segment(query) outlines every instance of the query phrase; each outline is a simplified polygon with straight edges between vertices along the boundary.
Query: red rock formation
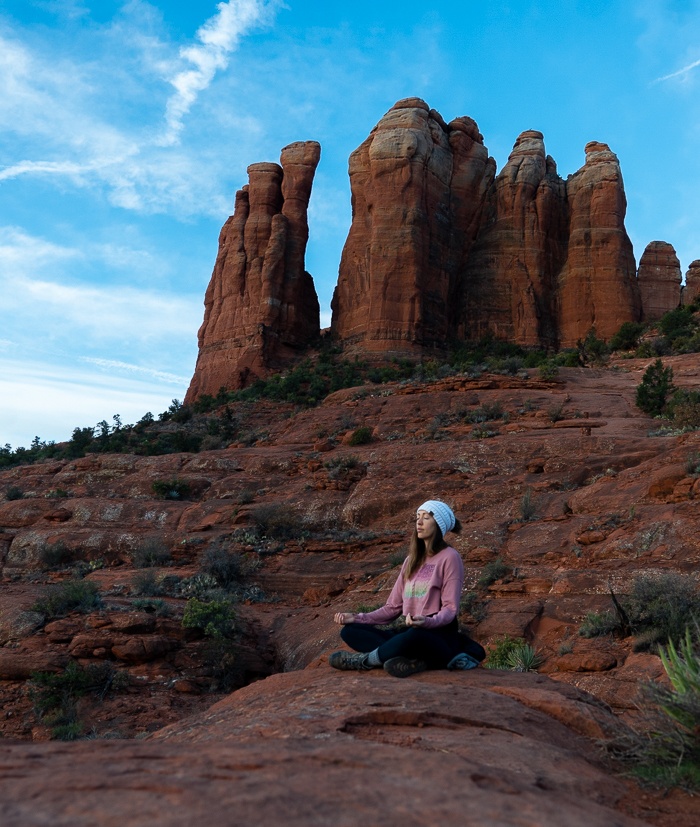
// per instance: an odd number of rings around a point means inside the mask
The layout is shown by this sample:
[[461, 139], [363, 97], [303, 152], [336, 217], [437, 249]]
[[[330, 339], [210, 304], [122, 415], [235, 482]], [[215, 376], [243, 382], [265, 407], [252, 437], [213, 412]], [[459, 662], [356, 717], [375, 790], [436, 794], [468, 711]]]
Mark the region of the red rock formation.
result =
[[681, 288], [681, 272], [679, 260], [672, 245], [663, 241], [653, 241], [648, 244], [640, 260], [637, 277], [642, 305], [643, 317], [644, 321], [655, 321], [661, 318], [665, 313], [678, 307], [680, 302]]
[[489, 203], [478, 239], [462, 273], [465, 295], [463, 328], [467, 338], [479, 338], [487, 334], [526, 346], [555, 345], [557, 340], [554, 310], [554, 294], [557, 276], [565, 258], [568, 226], [568, 209], [564, 182], [557, 173], [554, 160], [546, 155], [542, 133], [530, 129], [520, 135], [506, 164], [489, 192]]
[[366, 352], [420, 352], [424, 347], [443, 346], [448, 341], [456, 291], [455, 267], [475, 235], [484, 191], [495, 170], [475, 123], [466, 117], [447, 125], [439, 114], [417, 97], [399, 101], [379, 122], [365, 142], [351, 155], [349, 167], [352, 193], [353, 221], [342, 256], [338, 283], [333, 298], [332, 333], [346, 344]]
[[570, 229], [567, 261], [559, 277], [559, 331], [561, 347], [571, 347], [584, 338], [593, 327], [599, 337], [606, 339], [613, 335], [624, 321], [639, 321], [641, 314], [641, 304], [636, 279], [636, 270], [632, 245], [625, 228], [626, 199], [618, 159], [605, 143], [590, 142], [585, 146], [586, 158], [585, 166], [568, 179], [566, 185], [570, 211]]
[[565, 183], [557, 173], [553, 159], [546, 155], [542, 133], [530, 129], [519, 137], [504, 169], [494, 180], [495, 166], [473, 121], [463, 118], [448, 124], [423, 101], [414, 97], [396, 104], [349, 159], [353, 202], [353, 221], [343, 254], [333, 305], [332, 333], [347, 347], [367, 353], [422, 353], [428, 348], [446, 348], [451, 341], [478, 338], [488, 334], [526, 346], [571, 346], [595, 327], [598, 335], [608, 339], [624, 321], [639, 320], [641, 311], [632, 246], [624, 226], [626, 203], [618, 160], [606, 145], [593, 142], [586, 147], [586, 165]]
[[685, 305], [691, 304], [700, 294], [700, 260], [694, 260], [690, 265], [687, 271], [684, 285], [681, 292], [682, 302]]
[[203, 394], [215, 395], [221, 388], [241, 388], [252, 378], [294, 358], [299, 348], [316, 338], [319, 332], [319, 305], [311, 276], [304, 269], [304, 256], [308, 236], [307, 209], [313, 178], [320, 156], [320, 145], [313, 141], [293, 143], [282, 150], [281, 165], [259, 162], [248, 167], [249, 184], [236, 194], [235, 210], [221, 231], [218, 256], [206, 295], [204, 320], [199, 332], [199, 353], [194, 375], [185, 400], [190, 403]]

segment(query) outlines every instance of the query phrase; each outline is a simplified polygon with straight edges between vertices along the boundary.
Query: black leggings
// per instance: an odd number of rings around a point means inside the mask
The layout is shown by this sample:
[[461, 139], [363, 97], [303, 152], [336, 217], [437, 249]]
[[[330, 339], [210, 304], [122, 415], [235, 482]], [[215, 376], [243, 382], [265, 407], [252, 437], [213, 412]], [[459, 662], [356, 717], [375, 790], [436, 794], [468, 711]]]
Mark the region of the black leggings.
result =
[[377, 649], [382, 664], [393, 657], [401, 656], [425, 661], [431, 669], [444, 669], [452, 658], [464, 650], [462, 637], [459, 633], [457, 620], [453, 620], [449, 625], [430, 629], [419, 627], [408, 627], [404, 629], [382, 629], [372, 625], [355, 623], [344, 625], [340, 633], [342, 640], [356, 651], [367, 653]]

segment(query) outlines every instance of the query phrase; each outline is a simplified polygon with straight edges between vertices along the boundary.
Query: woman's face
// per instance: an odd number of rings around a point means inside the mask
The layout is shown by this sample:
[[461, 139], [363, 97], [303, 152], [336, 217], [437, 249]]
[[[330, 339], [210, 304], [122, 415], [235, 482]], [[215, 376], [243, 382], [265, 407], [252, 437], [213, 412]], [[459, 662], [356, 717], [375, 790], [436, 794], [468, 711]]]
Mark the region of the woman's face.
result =
[[418, 538], [425, 541], [433, 537], [435, 534], [437, 526], [435, 519], [429, 512], [423, 510], [419, 510], [416, 515], [416, 530]]

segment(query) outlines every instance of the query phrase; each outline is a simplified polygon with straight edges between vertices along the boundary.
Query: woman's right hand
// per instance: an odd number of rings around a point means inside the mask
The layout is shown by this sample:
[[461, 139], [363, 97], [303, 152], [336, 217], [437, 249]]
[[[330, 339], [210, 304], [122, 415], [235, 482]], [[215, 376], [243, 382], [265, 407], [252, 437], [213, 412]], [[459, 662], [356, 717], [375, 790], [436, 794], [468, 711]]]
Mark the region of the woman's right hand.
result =
[[343, 625], [353, 623], [355, 619], [355, 615], [352, 613], [340, 612], [335, 614], [334, 618], [334, 622], [340, 625]]

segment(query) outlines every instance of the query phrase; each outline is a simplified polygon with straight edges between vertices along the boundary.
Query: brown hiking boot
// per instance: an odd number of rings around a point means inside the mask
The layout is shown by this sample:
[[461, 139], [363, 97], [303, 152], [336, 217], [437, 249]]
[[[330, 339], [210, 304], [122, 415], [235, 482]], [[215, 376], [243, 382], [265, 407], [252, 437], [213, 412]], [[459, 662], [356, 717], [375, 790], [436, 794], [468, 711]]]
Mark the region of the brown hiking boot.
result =
[[332, 668], [343, 670], [357, 670], [361, 671], [368, 670], [372, 668], [367, 662], [367, 653], [355, 653], [342, 650], [332, 653], [329, 657], [329, 663]]

